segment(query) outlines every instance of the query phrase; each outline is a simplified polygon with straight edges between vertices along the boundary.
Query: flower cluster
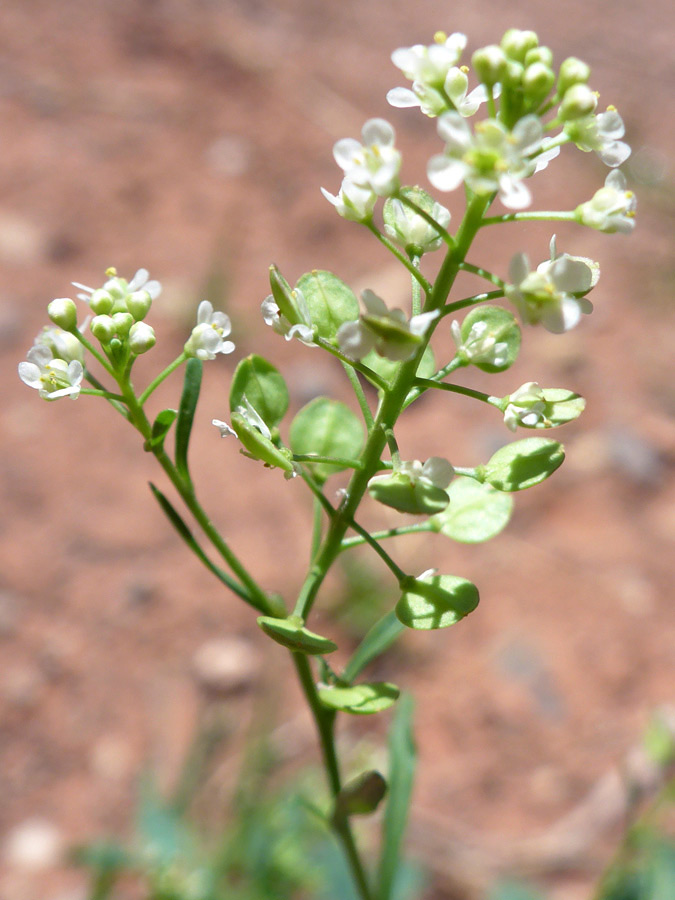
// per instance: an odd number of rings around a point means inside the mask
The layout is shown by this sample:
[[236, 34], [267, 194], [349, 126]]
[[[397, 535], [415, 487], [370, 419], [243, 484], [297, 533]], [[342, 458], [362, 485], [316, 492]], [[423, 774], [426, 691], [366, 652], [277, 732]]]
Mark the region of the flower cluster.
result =
[[432, 322], [438, 315], [438, 311], [419, 314], [408, 319], [403, 310], [397, 309], [390, 310], [381, 298], [372, 291], [367, 289], [361, 294], [366, 311], [358, 321], [344, 323], [338, 331], [337, 337], [341, 351], [354, 360], [360, 360], [373, 350], [385, 358], [395, 361], [401, 361], [411, 358], [417, 350]]

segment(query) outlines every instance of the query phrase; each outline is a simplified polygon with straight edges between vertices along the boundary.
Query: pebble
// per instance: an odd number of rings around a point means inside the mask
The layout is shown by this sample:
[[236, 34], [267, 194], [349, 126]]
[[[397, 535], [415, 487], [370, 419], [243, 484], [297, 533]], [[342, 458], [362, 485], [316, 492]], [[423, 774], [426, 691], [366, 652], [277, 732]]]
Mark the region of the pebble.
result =
[[192, 665], [193, 671], [201, 687], [208, 691], [220, 694], [230, 694], [248, 687], [256, 678], [260, 664], [258, 652], [248, 640], [240, 637], [233, 636], [209, 640], [200, 646], [193, 657]]
[[56, 865], [60, 862], [64, 846], [63, 836], [57, 826], [45, 819], [33, 818], [23, 822], [10, 831], [3, 844], [3, 857], [7, 864], [17, 868], [37, 871]]

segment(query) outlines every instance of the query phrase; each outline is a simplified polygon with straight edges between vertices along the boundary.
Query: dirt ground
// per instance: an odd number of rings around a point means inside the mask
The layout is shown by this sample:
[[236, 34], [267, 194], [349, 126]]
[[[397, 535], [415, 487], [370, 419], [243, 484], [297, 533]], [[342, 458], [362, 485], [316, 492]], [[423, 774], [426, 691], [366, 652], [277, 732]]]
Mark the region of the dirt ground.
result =
[[[547, 833], [638, 745], [654, 710], [675, 703], [675, 619], [672, 602], [675, 519], [675, 396], [673, 359], [674, 31], [668, 3], [580, 2], [467, 3], [288, 0], [9, 0], [0, 11], [0, 357], [3, 367], [0, 589], [0, 900], [83, 900], [83, 876], [59, 865], [45, 869], [18, 863], [7, 849], [17, 828], [35, 820], [48, 822], [63, 845], [128, 829], [138, 775], [150, 765], [165, 784], [174, 774], [207, 698], [195, 677], [195, 656], [207, 641], [230, 634], [246, 639], [261, 693], [290, 678], [282, 652], [271, 653], [247, 611], [225, 596], [184, 550], [149, 496], [147, 480], [162, 481], [130, 429], [94, 398], [46, 405], [18, 381], [15, 368], [46, 319], [46, 302], [71, 293], [70, 280], [96, 285], [108, 265], [129, 276], [142, 265], [166, 287], [152, 317], [159, 336], [151, 369], [179, 353], [201, 296], [216, 298], [232, 317], [237, 353], [208, 366], [193, 450], [197, 476], [214, 519], [246, 560], [255, 560], [262, 584], [289, 597], [296, 586], [290, 561], [307, 557], [307, 499], [297, 483], [284, 483], [218, 440], [209, 419], [226, 416], [229, 377], [238, 358], [254, 350], [270, 357], [287, 376], [296, 408], [316, 393], [344, 393], [342, 371], [263, 330], [259, 313], [271, 260], [292, 280], [311, 268], [330, 268], [356, 288], [376, 288], [395, 306], [403, 302], [405, 287], [385, 251], [337, 216], [318, 191], [340, 184], [330, 147], [375, 114], [394, 122], [404, 156], [404, 179], [422, 180], [426, 158], [439, 150], [434, 130], [416, 111], [392, 111], [383, 97], [401, 78], [388, 59], [392, 48], [430, 39], [436, 29], [466, 31], [472, 48], [496, 41], [509, 26], [534, 28], [560, 59], [572, 54], [589, 61], [602, 104], [617, 103], [635, 153], [625, 169], [639, 197], [638, 228], [630, 238], [560, 227], [559, 247], [600, 260], [604, 276], [594, 293], [595, 313], [566, 337], [528, 332], [520, 360], [500, 381], [505, 393], [528, 379], [573, 388], [589, 400], [585, 416], [562, 432], [568, 461], [548, 484], [519, 497], [511, 526], [489, 545], [453, 545], [439, 536], [400, 540], [395, 558], [413, 572], [434, 565], [478, 582], [482, 601], [477, 611], [451, 632], [412, 634], [378, 672], [416, 693], [420, 761], [410, 846], [420, 857], [433, 831], [438, 897], [450, 890], [444, 846], [476, 845], [487, 860]], [[400, 439], [405, 458], [445, 455], [458, 465], [475, 465], [506, 439], [501, 424], [459, 399], [451, 404], [452, 420], [439, 426], [439, 404], [423, 403], [402, 424]], [[607, 173], [596, 157], [572, 152], [540, 178], [537, 205], [572, 207], [591, 196]], [[550, 230], [530, 225], [492, 230], [478, 241], [474, 259], [505, 273], [513, 251], [527, 248], [534, 261], [546, 258]], [[296, 758], [314, 759], [314, 737], [294, 694], [277, 690], [278, 721]], [[611, 828], [582, 867], [548, 880], [556, 900], [583, 899], [611, 844]], [[345, 740], [382, 742], [382, 726], [359, 723], [345, 728]], [[250, 693], [228, 700], [230, 719], [244, 730]], [[465, 382], [500, 392], [491, 382], [468, 374]], [[316, 627], [333, 628], [327, 601]], [[373, 510], [371, 522], [394, 521]]]

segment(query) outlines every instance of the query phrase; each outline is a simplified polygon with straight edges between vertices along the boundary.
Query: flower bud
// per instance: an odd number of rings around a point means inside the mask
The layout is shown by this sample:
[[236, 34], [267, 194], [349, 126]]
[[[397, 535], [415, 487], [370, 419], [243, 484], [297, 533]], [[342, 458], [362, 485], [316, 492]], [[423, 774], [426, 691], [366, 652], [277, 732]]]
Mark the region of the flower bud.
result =
[[276, 265], [272, 264], [269, 271], [270, 284], [273, 298], [280, 312], [291, 325], [300, 323], [301, 319], [297, 312], [294, 293], [289, 284], [283, 276]]
[[521, 84], [524, 71], [524, 65], [509, 59], [503, 74], [503, 84], [505, 87], [518, 88]]
[[110, 313], [114, 304], [114, 300], [110, 293], [103, 289], [96, 289], [91, 295], [89, 302], [90, 307], [93, 313], [97, 315], [106, 315]]
[[527, 99], [535, 106], [542, 102], [549, 93], [555, 81], [555, 75], [551, 68], [541, 62], [536, 62], [527, 66], [524, 72], [522, 82], [524, 92]]
[[61, 298], [52, 300], [48, 305], [47, 310], [49, 317], [54, 324], [62, 328], [64, 331], [71, 332], [77, 330], [77, 310], [74, 302], [69, 298]]
[[[388, 235], [403, 247], [407, 252], [416, 256], [438, 249], [443, 241], [442, 233], [401, 199], [388, 197], [384, 205], [383, 214], [385, 229]], [[437, 222], [445, 230], [450, 222], [450, 212], [436, 201], [425, 191], [418, 187], [402, 187], [401, 196], [416, 204]]]
[[501, 42], [501, 46], [506, 56], [513, 60], [523, 63], [528, 52], [538, 46], [538, 37], [535, 32], [516, 29], [514, 28], [507, 31], [504, 35]]
[[156, 337], [153, 328], [145, 322], [137, 322], [131, 326], [129, 333], [129, 347], [134, 354], [139, 355], [148, 351], [156, 344]]
[[592, 91], [586, 84], [578, 83], [570, 87], [565, 93], [561, 104], [559, 108], [559, 118], [563, 121], [568, 121], [578, 119], [592, 114], [597, 106], [597, 94]]
[[550, 48], [542, 45], [529, 50], [526, 55], [524, 62], [525, 66], [529, 66], [535, 63], [540, 62], [551, 69], [553, 62], [553, 53]]
[[590, 68], [586, 63], [575, 57], [569, 57], [561, 64], [559, 72], [557, 88], [559, 96], [564, 96], [571, 86], [577, 84], [586, 84], [590, 77]]
[[140, 290], [132, 293], [127, 297], [126, 302], [127, 309], [135, 321], [140, 321], [145, 318], [152, 304], [152, 296], [145, 290]]
[[119, 337], [126, 337], [129, 333], [131, 327], [134, 323], [132, 315], [127, 312], [115, 312], [112, 317], [116, 332]]
[[495, 83], [502, 81], [507, 65], [507, 61], [503, 51], [498, 45], [489, 45], [476, 51], [472, 57], [472, 64], [478, 78], [482, 83], [488, 86], [494, 86]]
[[92, 334], [103, 344], [107, 344], [112, 340], [116, 333], [116, 326], [111, 317], [107, 315], [98, 315], [93, 318], [90, 327]]

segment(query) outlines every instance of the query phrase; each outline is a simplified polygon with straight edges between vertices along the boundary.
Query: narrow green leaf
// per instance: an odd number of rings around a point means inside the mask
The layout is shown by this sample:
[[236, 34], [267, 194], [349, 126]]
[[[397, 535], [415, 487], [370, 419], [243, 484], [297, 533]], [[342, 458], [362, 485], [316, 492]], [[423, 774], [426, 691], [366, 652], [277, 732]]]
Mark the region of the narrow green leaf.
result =
[[343, 675], [345, 681], [352, 682], [369, 663], [386, 651], [403, 632], [405, 628], [392, 610], [372, 626], [355, 651], [344, 670]]
[[194, 537], [188, 526], [166, 497], [153, 483], [149, 483], [152, 492], [163, 511], [179, 535], [185, 542], [189, 548], [205, 566], [210, 571], [224, 584], [231, 590], [251, 605], [255, 606], [254, 602], [243, 588], [227, 573], [212, 562], [207, 556]]
[[374, 682], [348, 686], [330, 686], [319, 689], [318, 694], [322, 703], [329, 708], [357, 715], [369, 715], [383, 711], [393, 705], [399, 697], [400, 691], [394, 684], [383, 682]]
[[389, 773], [388, 782], [389, 788], [383, 823], [383, 836], [378, 875], [377, 900], [391, 900], [393, 890], [399, 869], [402, 864], [402, 845], [406, 828], [414, 777], [416, 757], [412, 726], [412, 719], [414, 704], [411, 695], [404, 695], [400, 701], [390, 729], [389, 742]]
[[469, 477], [457, 477], [447, 489], [450, 500], [447, 508], [431, 519], [433, 529], [458, 542], [473, 543], [485, 541], [497, 535], [508, 523], [513, 507], [513, 499], [509, 494], [498, 491], [490, 485], [481, 483]]
[[172, 409], [163, 409], [157, 416], [152, 426], [151, 437], [146, 443], [147, 450], [157, 447], [162, 447], [167, 434], [173, 423], [177, 417], [179, 411]]
[[183, 477], [189, 479], [189, 472], [187, 459], [190, 436], [195, 412], [199, 396], [202, 376], [202, 361], [196, 358], [191, 358], [186, 365], [183, 389], [176, 423], [175, 440], [175, 456], [176, 468]]
[[270, 362], [258, 355], [252, 354], [239, 362], [233, 377], [230, 390], [230, 407], [232, 411], [245, 406], [244, 397], [251, 404], [267, 426], [271, 429], [278, 425], [288, 409], [289, 401], [289, 393], [283, 376]]

